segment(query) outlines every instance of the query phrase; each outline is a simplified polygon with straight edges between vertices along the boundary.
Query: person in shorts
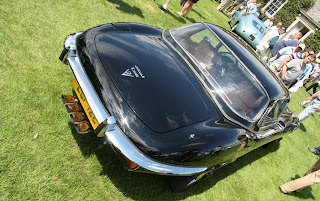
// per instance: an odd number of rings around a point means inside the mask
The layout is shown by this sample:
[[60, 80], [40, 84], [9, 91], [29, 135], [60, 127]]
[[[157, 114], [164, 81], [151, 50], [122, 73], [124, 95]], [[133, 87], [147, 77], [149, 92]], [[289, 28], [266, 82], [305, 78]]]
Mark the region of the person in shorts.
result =
[[188, 0], [185, 4], [180, 12], [178, 12], [179, 15], [184, 17], [185, 19], [191, 10], [193, 5], [193, 4], [198, 2], [200, 0]]

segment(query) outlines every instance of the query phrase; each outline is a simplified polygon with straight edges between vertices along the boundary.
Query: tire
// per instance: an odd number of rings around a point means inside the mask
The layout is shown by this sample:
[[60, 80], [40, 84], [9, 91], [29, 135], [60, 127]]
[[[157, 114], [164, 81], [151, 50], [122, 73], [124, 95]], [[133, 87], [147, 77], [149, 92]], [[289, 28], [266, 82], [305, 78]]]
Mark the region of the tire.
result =
[[201, 178], [199, 179], [197, 179], [198, 175], [193, 175], [195, 176], [168, 176], [166, 179], [170, 187], [173, 192], [180, 192], [186, 190], [201, 180]]

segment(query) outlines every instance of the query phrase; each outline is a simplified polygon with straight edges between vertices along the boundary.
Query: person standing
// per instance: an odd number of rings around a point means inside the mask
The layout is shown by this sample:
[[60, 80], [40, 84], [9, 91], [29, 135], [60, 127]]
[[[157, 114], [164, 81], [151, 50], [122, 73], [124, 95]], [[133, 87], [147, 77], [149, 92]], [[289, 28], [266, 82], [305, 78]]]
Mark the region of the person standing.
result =
[[[307, 49], [305, 52], [298, 51], [297, 47], [294, 51], [295, 52], [291, 54], [282, 60], [281, 62], [277, 67], [275, 62], [271, 67], [276, 67], [276, 71], [280, 72], [284, 65], [288, 62], [295, 59], [302, 59], [306, 57], [311, 56], [313, 57], [315, 54], [315, 50], [312, 48]], [[292, 46], [291, 46], [287, 47], [286, 47], [279, 51], [278, 55], [275, 57], [274, 61], [278, 56], [281, 51], [285, 49], [290, 49], [290, 47], [292, 48]], [[303, 47], [305, 47], [304, 43], [300, 43], [298, 46], [299, 48], [299, 46], [304, 49]], [[271, 59], [273, 59], [272, 57]]]
[[258, 14], [259, 7], [262, 5], [260, 3], [256, 4], [257, 3], [252, 3], [247, 6], [247, 11], [245, 12], [250, 13], [255, 15], [259, 15]]
[[302, 74], [299, 75], [296, 80], [292, 83], [290, 88], [289, 91], [291, 93], [296, 92], [299, 88], [303, 86], [304, 81], [308, 78], [315, 68], [316, 64], [314, 63], [309, 63], [308, 65], [307, 63]]
[[264, 54], [269, 47], [270, 45], [271, 40], [272, 40], [276, 37], [278, 37], [274, 40], [278, 40], [278, 39], [281, 34], [285, 33], [285, 27], [281, 27], [278, 29], [270, 29], [264, 36], [259, 43], [256, 48], [256, 52], [261, 54], [262, 55]]
[[158, 8], [164, 12], [166, 11], [167, 7], [169, 4], [171, 0], [166, 0], [166, 2], [164, 4], [160, 5], [158, 5]]
[[245, 0], [234, 0], [234, 2], [230, 5], [228, 9], [227, 10], [229, 15], [230, 13], [230, 16], [233, 12], [233, 11], [238, 9], [243, 2]]
[[[263, 23], [266, 27], [267, 31], [268, 30], [273, 26], [274, 17], [270, 17], [270, 18], [264, 21]], [[282, 22], [281, 24], [278, 28], [282, 26]]]
[[221, 12], [225, 10], [228, 5], [232, 3], [233, 0], [222, 0], [220, 4], [218, 5], [217, 9]]
[[200, 0], [188, 0], [185, 4], [180, 12], [178, 12], [179, 15], [184, 17], [185, 19], [191, 10], [193, 5], [193, 4], [198, 2]]
[[320, 157], [316, 162], [309, 170], [304, 176], [298, 179], [293, 180], [282, 185], [278, 187], [279, 192], [285, 194], [293, 192], [298, 192], [304, 188], [315, 184], [320, 183]]
[[[298, 116], [300, 124], [301, 123], [306, 119], [312, 114], [315, 112], [320, 112], [320, 92], [317, 92], [311, 96], [306, 98], [304, 102], [307, 102], [311, 100], [311, 102]], [[300, 105], [302, 105], [301, 103]]]
[[258, 17], [259, 20], [263, 20], [265, 18], [266, 14], [265, 15], [265, 10], [261, 10], [261, 12]]
[[320, 146], [313, 149], [309, 148], [308, 149], [309, 151], [314, 154], [319, 156], [320, 154]]
[[[307, 83], [311, 82], [320, 84], [319, 77], [320, 73], [319, 69], [320, 71], [320, 63], [318, 63], [318, 64], [315, 68], [313, 72], [311, 73], [309, 78], [305, 80], [303, 86], [306, 86]], [[308, 87], [306, 90], [307, 91], [309, 91], [311, 88]], [[314, 92], [315, 94], [315, 91]]]
[[[302, 57], [304, 49], [305, 49], [305, 45], [304, 43], [300, 43], [297, 47], [289, 46], [281, 49], [276, 56], [270, 59], [270, 62], [272, 62], [269, 67], [271, 69], [280, 71], [285, 64], [290, 61], [294, 59], [301, 59], [305, 57]], [[282, 64], [281, 66], [280, 68], [280, 64]], [[284, 61], [286, 62], [283, 62]]]

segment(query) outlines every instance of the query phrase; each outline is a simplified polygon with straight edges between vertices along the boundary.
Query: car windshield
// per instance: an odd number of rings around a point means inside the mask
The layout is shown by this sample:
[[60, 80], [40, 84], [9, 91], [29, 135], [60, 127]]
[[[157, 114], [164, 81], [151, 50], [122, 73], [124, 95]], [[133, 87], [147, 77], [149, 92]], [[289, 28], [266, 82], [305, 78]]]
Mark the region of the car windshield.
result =
[[221, 97], [217, 101], [221, 100], [225, 103], [239, 116], [248, 120], [256, 120], [267, 106], [268, 102], [268, 98], [264, 89], [249, 71], [233, 54], [207, 26], [201, 23], [170, 30], [171, 35], [182, 48], [192, 59], [196, 64], [197, 70], [201, 75], [211, 92], [211, 95]]
[[257, 22], [253, 20], [252, 22], [253, 26], [257, 29], [262, 33], [264, 32], [264, 28]]

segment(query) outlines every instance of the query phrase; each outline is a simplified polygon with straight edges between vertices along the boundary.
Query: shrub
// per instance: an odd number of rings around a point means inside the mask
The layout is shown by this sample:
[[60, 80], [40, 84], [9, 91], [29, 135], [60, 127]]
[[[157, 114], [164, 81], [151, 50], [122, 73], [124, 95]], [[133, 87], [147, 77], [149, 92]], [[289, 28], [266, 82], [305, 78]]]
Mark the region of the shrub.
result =
[[306, 47], [313, 47], [311, 48], [315, 49], [316, 52], [320, 52], [320, 30], [317, 30], [316, 32], [307, 37], [305, 41], [304, 41], [306, 45]]
[[277, 22], [281, 21], [283, 24], [283, 25], [287, 27], [292, 24], [292, 23], [295, 19], [297, 15], [298, 16], [300, 9], [309, 7], [310, 6], [314, 4], [315, 0], [289, 0], [283, 8], [277, 13], [275, 17], [275, 21]]

